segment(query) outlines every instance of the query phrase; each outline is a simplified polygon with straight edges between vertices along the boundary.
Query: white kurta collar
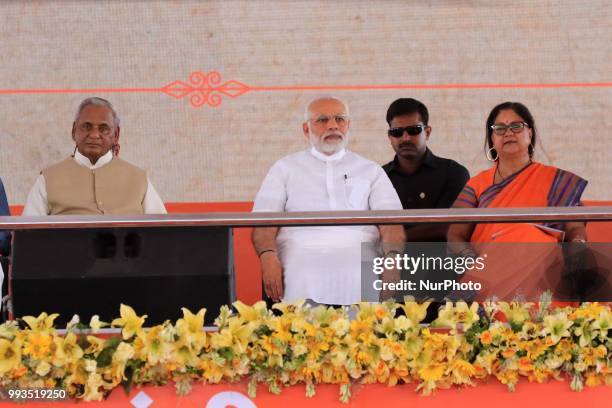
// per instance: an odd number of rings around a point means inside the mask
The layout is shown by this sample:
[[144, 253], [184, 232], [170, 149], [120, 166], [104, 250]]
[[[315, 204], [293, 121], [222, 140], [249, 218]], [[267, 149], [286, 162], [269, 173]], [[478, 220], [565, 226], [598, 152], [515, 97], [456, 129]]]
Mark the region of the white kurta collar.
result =
[[343, 148], [343, 149], [331, 155], [327, 155], [320, 152], [313, 146], [310, 151], [312, 155], [321, 160], [325, 162], [340, 160], [346, 153], [346, 149]]
[[92, 165], [89, 159], [82, 154], [77, 149], [74, 155], [74, 159], [76, 162], [78, 164], [93, 170], [97, 169], [107, 164], [113, 159], [112, 150], [110, 150], [104, 155], [99, 158], [96, 163]]

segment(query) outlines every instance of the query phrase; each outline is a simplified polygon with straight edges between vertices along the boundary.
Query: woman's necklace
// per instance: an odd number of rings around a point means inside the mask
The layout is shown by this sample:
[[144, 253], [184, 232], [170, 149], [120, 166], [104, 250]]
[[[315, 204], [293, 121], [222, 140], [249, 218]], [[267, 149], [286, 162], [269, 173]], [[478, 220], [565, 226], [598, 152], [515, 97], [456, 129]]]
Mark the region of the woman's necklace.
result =
[[496, 169], [496, 171], [498, 175], [501, 180], [501, 182], [505, 181], [506, 178], [502, 176], [501, 171], [500, 173], [499, 164]]

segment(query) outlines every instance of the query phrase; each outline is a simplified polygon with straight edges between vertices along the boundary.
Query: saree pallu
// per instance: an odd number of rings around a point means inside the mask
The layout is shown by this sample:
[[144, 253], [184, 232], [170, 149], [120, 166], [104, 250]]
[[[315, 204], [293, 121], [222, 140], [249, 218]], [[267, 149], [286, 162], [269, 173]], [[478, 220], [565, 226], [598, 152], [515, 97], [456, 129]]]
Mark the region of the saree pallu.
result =
[[[564, 284], [562, 276], [565, 270], [561, 247], [555, 243], [563, 240], [563, 225], [559, 223], [541, 224], [531, 223], [478, 224], [475, 227], [470, 240], [480, 257], [486, 255], [485, 268], [480, 271], [469, 271], [460, 280], [482, 283], [482, 289], [476, 296], [479, 301], [493, 297], [503, 300], [511, 300], [518, 297], [527, 300], [537, 300], [543, 291], [550, 290], [555, 296]], [[580, 205], [580, 198], [588, 182], [569, 172], [557, 168], [536, 163], [531, 163], [498, 184], [494, 184], [495, 167], [481, 173], [469, 180], [454, 204], [454, 208], [500, 208], [574, 206]]]

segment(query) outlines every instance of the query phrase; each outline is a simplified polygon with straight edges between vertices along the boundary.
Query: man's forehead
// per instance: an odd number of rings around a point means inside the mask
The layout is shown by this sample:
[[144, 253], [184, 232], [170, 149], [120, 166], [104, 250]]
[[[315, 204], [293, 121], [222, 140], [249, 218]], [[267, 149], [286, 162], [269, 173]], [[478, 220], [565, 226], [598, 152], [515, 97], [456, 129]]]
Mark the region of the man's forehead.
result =
[[346, 114], [346, 108], [342, 102], [338, 100], [332, 99], [325, 99], [323, 100], [319, 100], [312, 103], [309, 108], [310, 112], [315, 116], [322, 115], [329, 115]]
[[423, 123], [420, 114], [417, 112], [407, 114], [399, 115], [392, 118], [391, 123], [392, 126], [405, 126], [415, 124]]
[[111, 109], [107, 107], [103, 106], [89, 105], [84, 107], [80, 113], [78, 118], [78, 122], [106, 123], [113, 123], [113, 117]]

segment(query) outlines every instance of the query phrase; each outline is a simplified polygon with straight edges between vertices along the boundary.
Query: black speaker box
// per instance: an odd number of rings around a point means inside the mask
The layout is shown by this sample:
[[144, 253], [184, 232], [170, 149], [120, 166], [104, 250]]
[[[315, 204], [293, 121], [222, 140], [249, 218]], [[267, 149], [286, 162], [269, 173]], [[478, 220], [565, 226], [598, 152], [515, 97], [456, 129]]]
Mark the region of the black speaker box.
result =
[[119, 316], [120, 303], [131, 305], [139, 315], [148, 314], [145, 326], [157, 325], [167, 319], [174, 320], [182, 316], [181, 307], [186, 307], [195, 313], [202, 307], [207, 309], [206, 324], [211, 325], [221, 305], [231, 304], [235, 299], [231, 229], [219, 227], [166, 227], [162, 228], [150, 228], [39, 230], [16, 231], [13, 243], [13, 261], [11, 275], [11, 291], [14, 315], [18, 317], [26, 315], [38, 316], [41, 312], [61, 313], [55, 324], [60, 327], [70, 320], [74, 314], [79, 314], [82, 322], [89, 322], [91, 315], [98, 314], [102, 320], [108, 322]]

